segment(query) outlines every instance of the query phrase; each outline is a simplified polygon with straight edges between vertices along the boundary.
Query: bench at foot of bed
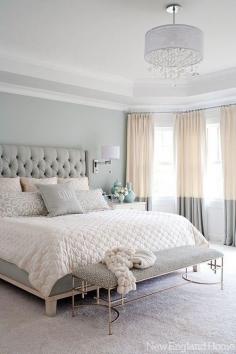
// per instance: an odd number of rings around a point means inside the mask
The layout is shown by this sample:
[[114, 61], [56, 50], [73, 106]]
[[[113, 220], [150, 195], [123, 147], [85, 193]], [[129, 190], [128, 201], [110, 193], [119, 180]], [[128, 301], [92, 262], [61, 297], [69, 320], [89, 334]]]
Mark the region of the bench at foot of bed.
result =
[[[201, 264], [201, 263], [210, 262], [211, 269], [216, 272], [217, 268], [221, 268], [221, 277], [218, 283], [221, 283], [221, 288], [223, 291], [223, 254], [215, 249], [191, 246], [183, 246], [175, 248], [163, 250], [156, 252], [156, 262], [152, 267], [144, 269], [133, 269], [132, 272], [137, 282], [140, 282], [174, 272], [183, 268], [185, 268], [185, 275], [183, 278], [186, 280], [191, 281], [187, 274], [187, 267], [193, 267], [193, 271], [197, 271], [197, 266]], [[117, 288], [117, 278], [104, 264], [100, 263], [80, 267], [77, 272], [72, 273], [73, 284], [77, 278], [83, 280], [82, 294], [86, 293], [89, 285], [97, 288], [96, 305], [105, 305], [108, 309], [108, 322], [109, 334], [112, 334], [111, 324], [119, 317], [119, 313], [116, 307], [124, 305], [126, 303], [152, 295], [161, 291], [157, 291], [127, 301], [123, 296], [117, 300], [112, 300], [111, 295], [111, 290]], [[81, 306], [76, 306], [74, 297], [75, 293], [78, 289], [74, 286], [73, 286], [72, 301], [72, 315], [75, 316], [75, 309]], [[99, 297], [99, 288], [105, 288], [108, 292], [107, 300], [101, 299]], [[116, 315], [115, 319], [112, 319], [112, 311], [115, 311]], [[220, 265], [216, 263], [218, 258], [221, 260]], [[201, 283], [205, 285], [210, 283]]]

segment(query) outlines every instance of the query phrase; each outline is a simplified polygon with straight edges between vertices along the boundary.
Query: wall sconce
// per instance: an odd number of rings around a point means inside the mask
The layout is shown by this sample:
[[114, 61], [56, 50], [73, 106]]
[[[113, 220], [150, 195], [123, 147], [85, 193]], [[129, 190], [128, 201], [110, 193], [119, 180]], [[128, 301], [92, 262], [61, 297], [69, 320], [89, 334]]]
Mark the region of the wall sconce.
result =
[[[102, 160], [93, 160], [93, 173], [95, 173], [95, 174], [99, 172], [99, 165], [107, 165], [107, 164], [111, 165], [111, 161], [120, 159], [120, 146], [106, 145], [105, 145], [101, 147], [101, 156]], [[110, 174], [111, 172], [111, 168], [109, 172]]]

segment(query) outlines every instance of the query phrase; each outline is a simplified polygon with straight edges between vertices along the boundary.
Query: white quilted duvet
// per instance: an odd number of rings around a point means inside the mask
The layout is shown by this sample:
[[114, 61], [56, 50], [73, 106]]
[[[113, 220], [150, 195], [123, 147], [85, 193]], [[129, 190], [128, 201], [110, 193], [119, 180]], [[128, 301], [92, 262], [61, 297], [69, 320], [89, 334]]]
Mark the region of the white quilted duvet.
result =
[[45, 296], [49, 295], [53, 286], [57, 280], [76, 269], [78, 265], [99, 262], [103, 257], [106, 250], [118, 246], [141, 248], [153, 251], [187, 245], [207, 246], [207, 240], [195, 229], [193, 225], [184, 218], [177, 215], [164, 213], [127, 210], [110, 210], [77, 215], [70, 215], [51, 218], [43, 217], [18, 217], [0, 218], [0, 258], [12, 263], [29, 273], [29, 282]]

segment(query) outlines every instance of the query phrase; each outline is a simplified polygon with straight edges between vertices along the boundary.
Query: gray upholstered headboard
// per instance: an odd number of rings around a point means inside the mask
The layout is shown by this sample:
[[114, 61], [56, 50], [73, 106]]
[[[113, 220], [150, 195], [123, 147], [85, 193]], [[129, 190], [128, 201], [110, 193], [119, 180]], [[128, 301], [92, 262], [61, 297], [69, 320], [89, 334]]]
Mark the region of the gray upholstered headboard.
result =
[[81, 149], [45, 147], [14, 145], [4, 145], [0, 145], [0, 177], [17, 177], [15, 176], [41, 178], [58, 176], [59, 177], [79, 177], [88, 176], [87, 152]]

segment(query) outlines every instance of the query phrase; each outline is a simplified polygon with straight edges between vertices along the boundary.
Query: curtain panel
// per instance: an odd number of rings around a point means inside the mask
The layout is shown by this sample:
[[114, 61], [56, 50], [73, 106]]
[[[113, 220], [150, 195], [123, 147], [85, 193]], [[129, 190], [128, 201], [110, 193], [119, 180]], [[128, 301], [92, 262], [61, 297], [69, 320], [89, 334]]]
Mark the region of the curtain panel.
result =
[[225, 244], [228, 245], [236, 246], [236, 106], [229, 106], [221, 107], [221, 117], [220, 124], [221, 144], [222, 162], [223, 170], [224, 192], [225, 221]]
[[152, 115], [148, 113], [132, 113], [128, 115], [127, 136], [127, 158], [126, 181], [133, 183], [133, 189], [139, 201], [147, 201], [149, 210], [151, 208], [152, 181], [154, 148], [154, 120]]
[[178, 113], [176, 117], [175, 128], [176, 167], [177, 181], [177, 210], [179, 214], [189, 219], [198, 230], [204, 235], [203, 204], [203, 185], [205, 165], [206, 141], [206, 125], [203, 111], [194, 111], [182, 113]]

